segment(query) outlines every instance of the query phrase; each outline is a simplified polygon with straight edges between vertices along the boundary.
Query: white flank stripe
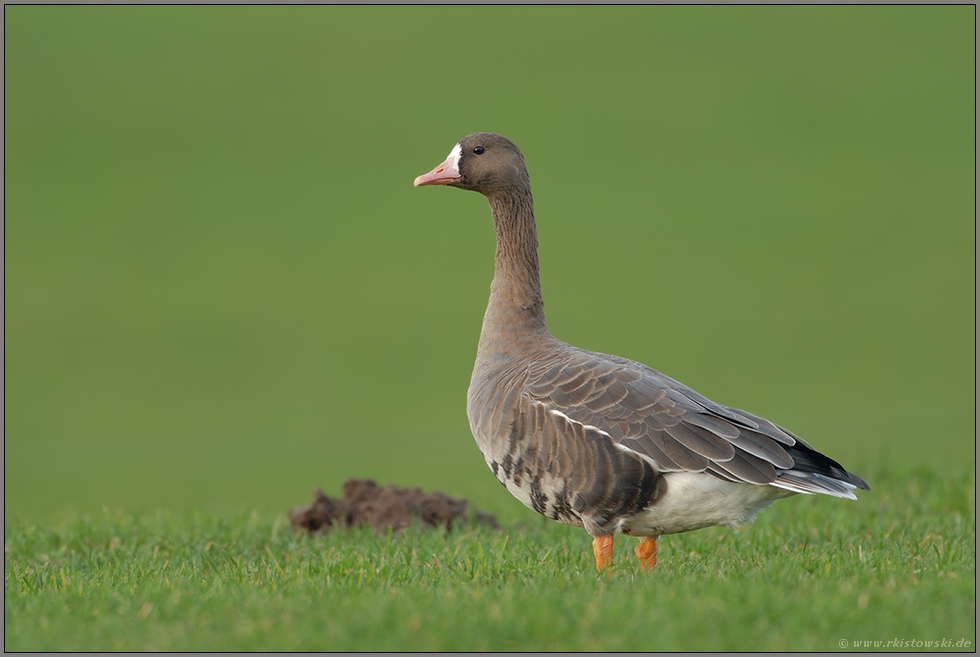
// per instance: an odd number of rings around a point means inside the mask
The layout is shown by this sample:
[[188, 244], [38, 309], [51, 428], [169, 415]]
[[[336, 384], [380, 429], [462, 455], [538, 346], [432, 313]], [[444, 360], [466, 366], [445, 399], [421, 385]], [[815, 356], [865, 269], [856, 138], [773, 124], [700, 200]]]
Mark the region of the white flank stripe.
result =
[[562, 418], [571, 424], [580, 425], [585, 429], [594, 431], [603, 435], [611, 439], [611, 435], [595, 426], [581, 423], [570, 418], [562, 412], [555, 409], [549, 409], [549, 412], [557, 416]]
[[555, 415], [564, 419], [570, 423], [574, 422], [569, 417], [560, 411], [555, 409], [549, 409], [549, 412]]
[[661, 473], [663, 471], [659, 463], [658, 463], [651, 457], [625, 446], [620, 443], [614, 443], [617, 448], [630, 454], [635, 457], [639, 458], [652, 466], [656, 472]]

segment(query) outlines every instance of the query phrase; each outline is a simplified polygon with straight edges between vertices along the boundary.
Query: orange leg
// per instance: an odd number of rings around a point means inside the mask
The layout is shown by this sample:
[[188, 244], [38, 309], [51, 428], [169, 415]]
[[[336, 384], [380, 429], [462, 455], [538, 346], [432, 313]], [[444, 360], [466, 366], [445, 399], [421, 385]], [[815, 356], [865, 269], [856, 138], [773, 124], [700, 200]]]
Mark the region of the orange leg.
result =
[[642, 542], [637, 545], [634, 551], [639, 561], [642, 570], [647, 570], [652, 569], [655, 565], [657, 560], [656, 553], [656, 543], [657, 537], [646, 537]]
[[614, 537], [612, 534], [607, 536], [595, 536], [593, 540], [593, 549], [596, 561], [597, 571], [602, 572], [603, 568], [611, 564], [613, 551]]

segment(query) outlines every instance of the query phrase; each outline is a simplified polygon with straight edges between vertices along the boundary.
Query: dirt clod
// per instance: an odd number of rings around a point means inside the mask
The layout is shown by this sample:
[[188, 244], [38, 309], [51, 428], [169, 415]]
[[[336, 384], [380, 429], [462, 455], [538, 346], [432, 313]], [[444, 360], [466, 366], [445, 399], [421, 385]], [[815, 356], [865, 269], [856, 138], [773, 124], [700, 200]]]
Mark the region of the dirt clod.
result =
[[343, 499], [332, 498], [326, 495], [319, 489], [315, 490], [313, 503], [307, 506], [294, 508], [288, 513], [293, 531], [324, 532], [334, 529], [344, 529], [369, 525], [380, 530], [390, 528], [398, 532], [408, 527], [415, 516], [426, 526], [451, 528], [455, 522], [470, 521], [495, 527], [499, 526], [493, 515], [485, 513], [475, 513], [471, 518], [467, 516], [468, 501], [454, 498], [440, 492], [423, 493], [420, 488], [399, 488], [393, 485], [379, 487], [374, 480], [350, 479], [343, 485]]

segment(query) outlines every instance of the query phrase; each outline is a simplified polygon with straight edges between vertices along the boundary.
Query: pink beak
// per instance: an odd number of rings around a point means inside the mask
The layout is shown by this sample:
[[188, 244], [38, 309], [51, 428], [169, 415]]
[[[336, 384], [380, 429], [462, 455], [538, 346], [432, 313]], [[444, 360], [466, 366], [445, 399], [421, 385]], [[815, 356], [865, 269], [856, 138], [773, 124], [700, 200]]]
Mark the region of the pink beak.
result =
[[435, 185], [448, 185], [459, 180], [461, 176], [454, 171], [453, 166], [453, 156], [451, 155], [446, 161], [436, 167], [428, 173], [417, 177], [414, 182], [414, 186]]

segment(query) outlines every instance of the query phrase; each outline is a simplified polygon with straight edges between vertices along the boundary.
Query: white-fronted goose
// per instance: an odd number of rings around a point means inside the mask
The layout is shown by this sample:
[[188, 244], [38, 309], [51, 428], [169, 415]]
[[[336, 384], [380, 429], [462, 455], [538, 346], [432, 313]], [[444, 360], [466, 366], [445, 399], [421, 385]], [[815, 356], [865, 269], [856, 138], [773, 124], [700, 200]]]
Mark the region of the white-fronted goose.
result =
[[453, 148], [445, 162], [414, 180], [415, 186], [446, 185], [483, 193], [491, 206], [497, 241], [494, 276], [468, 395], [468, 415], [472, 433], [492, 472], [515, 497], [533, 510], [562, 523], [584, 527], [591, 537], [598, 570], [610, 564], [616, 532], [642, 538], [635, 551], [643, 569], [656, 564], [656, 537], [713, 526], [735, 527], [748, 522], [776, 499], [796, 493], [821, 493], [855, 500], [854, 488], [870, 489], [865, 482], [788, 431], [751, 413], [719, 405], [680, 383], [638, 362], [575, 348], [554, 338], [547, 330], [540, 287], [536, 232], [529, 178], [522, 153], [513, 142], [490, 132], [467, 135]]

